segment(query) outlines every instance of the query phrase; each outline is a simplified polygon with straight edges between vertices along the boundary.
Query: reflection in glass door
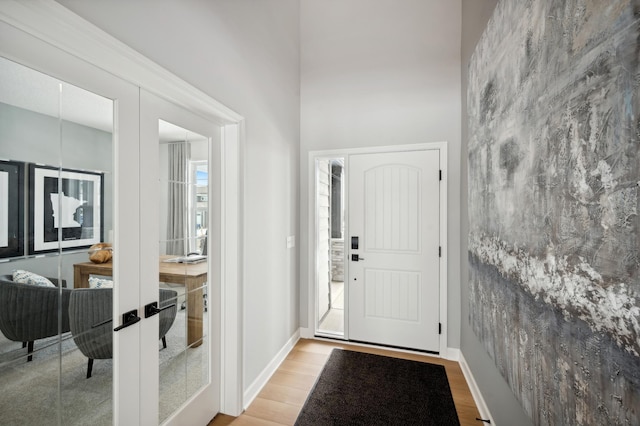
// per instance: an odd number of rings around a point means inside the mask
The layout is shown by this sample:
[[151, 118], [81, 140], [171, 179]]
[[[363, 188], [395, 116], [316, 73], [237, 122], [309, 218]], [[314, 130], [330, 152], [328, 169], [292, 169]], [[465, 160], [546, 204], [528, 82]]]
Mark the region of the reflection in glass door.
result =
[[159, 397], [160, 422], [164, 421], [193, 395], [209, 382], [209, 343], [207, 298], [208, 266], [207, 248], [208, 240], [208, 177], [209, 139], [160, 119], [159, 124], [159, 191], [160, 195], [159, 248], [160, 277], [159, 291], [160, 309], [160, 335], [163, 347], [160, 352], [159, 369], [160, 392]]
[[318, 158], [315, 163], [316, 185], [316, 243], [316, 334], [325, 336], [343, 338], [345, 333], [345, 241], [344, 237], [345, 223], [344, 158]]
[[[0, 401], [1, 424], [23, 424], [108, 425], [113, 423], [113, 401], [112, 280], [86, 274], [75, 274], [77, 265], [97, 265], [90, 261], [89, 246], [108, 241], [114, 227], [113, 216], [114, 195], [113, 186], [113, 101], [0, 57], [0, 159], [0, 187], [0, 382], [2, 386]], [[108, 269], [111, 250], [100, 251]]]

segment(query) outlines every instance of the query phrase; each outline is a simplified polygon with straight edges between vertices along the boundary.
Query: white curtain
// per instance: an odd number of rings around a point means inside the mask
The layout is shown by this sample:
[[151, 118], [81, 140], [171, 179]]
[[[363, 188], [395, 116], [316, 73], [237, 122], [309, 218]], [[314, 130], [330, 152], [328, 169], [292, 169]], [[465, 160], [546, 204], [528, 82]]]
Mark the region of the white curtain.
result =
[[167, 228], [167, 254], [178, 255], [183, 255], [187, 254], [188, 234], [187, 229], [189, 208], [188, 199], [189, 192], [188, 187], [189, 176], [190, 142], [177, 142], [168, 144], [168, 205]]

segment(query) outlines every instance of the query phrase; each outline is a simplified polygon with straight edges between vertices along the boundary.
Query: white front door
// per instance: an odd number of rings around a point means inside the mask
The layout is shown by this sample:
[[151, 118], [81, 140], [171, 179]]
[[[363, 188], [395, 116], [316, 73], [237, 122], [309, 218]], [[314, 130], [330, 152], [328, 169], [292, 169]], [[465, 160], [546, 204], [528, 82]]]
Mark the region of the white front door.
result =
[[439, 149], [351, 155], [349, 159], [349, 238], [345, 242], [348, 246], [349, 277], [348, 286], [348, 336], [350, 340], [436, 352], [440, 352], [439, 341], [440, 304], [439, 251], [440, 178]]

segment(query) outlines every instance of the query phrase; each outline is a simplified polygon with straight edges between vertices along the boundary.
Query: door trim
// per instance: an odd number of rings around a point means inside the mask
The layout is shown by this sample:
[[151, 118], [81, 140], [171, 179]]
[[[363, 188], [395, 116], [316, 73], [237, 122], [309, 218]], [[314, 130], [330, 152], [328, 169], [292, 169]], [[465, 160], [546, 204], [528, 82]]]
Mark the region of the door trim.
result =
[[[340, 157], [345, 157], [345, 167], [349, 167], [349, 156], [356, 154], [367, 154], [414, 151], [419, 150], [438, 150], [442, 180], [440, 184], [440, 224], [439, 235], [442, 254], [439, 260], [440, 273], [439, 290], [439, 305], [442, 330], [439, 341], [439, 351], [440, 357], [447, 357], [448, 328], [447, 323], [448, 280], [447, 271], [448, 260], [447, 227], [447, 141], [428, 143], [373, 147], [310, 151], [308, 157], [308, 227], [307, 231], [308, 239], [308, 249], [307, 306], [309, 331], [305, 333], [305, 337], [313, 337], [317, 330], [317, 308], [316, 304], [317, 282], [316, 252], [318, 243], [317, 239], [316, 184], [315, 160]], [[349, 229], [348, 214], [345, 214], [345, 235], [349, 235]], [[348, 325], [346, 322], [344, 339], [348, 341]], [[345, 277], [349, 273], [348, 269], [349, 263], [345, 260]], [[349, 301], [345, 298], [345, 307]], [[347, 188], [345, 197], [349, 196]], [[345, 315], [345, 322], [349, 321]]]
[[[219, 154], [224, 162], [221, 172], [223, 205], [220, 214], [224, 231], [221, 242], [220, 286], [218, 297], [221, 315], [219, 330], [212, 330], [212, 336], [216, 331], [221, 339], [220, 344], [223, 349], [219, 359], [211, 357], [211, 367], [217, 362], [221, 372], [221, 391], [220, 412], [238, 416], [242, 410], [243, 369], [242, 362], [242, 252], [243, 183], [242, 176], [244, 136], [244, 117], [189, 84], [53, 0], [45, 0], [25, 2], [21, 0], [4, 0], [0, 9], [0, 20], [42, 41], [170, 102], [182, 107], [207, 120], [220, 124], [223, 128]], [[46, 59], [25, 62], [18, 53], [6, 57], [46, 73]]]

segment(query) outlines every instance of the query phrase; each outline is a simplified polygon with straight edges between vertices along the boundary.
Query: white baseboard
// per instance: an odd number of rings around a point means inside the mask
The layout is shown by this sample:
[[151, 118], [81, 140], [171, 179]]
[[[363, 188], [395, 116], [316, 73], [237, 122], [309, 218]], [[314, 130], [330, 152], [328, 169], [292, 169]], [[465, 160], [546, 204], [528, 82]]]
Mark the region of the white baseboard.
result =
[[486, 419], [490, 420], [490, 425], [495, 426], [495, 422], [483, 398], [479, 388], [463, 355], [458, 349], [459, 357], [458, 361], [471, 392], [479, 412], [482, 419]]
[[245, 391], [243, 395], [243, 409], [246, 410], [269, 380], [296, 344], [300, 338], [300, 330], [296, 330], [296, 331], [280, 350], [272, 360], [254, 381]]

